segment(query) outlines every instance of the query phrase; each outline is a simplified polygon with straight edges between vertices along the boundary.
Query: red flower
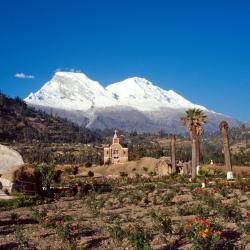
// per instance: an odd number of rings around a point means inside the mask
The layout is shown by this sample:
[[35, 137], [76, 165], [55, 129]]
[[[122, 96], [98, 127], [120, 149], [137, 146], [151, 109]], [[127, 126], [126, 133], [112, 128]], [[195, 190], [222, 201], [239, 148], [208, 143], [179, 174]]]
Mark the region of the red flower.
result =
[[215, 232], [217, 235], [221, 235], [222, 233], [223, 232], [219, 230]]
[[56, 220], [56, 225], [60, 225], [64, 223], [63, 222], [62, 220], [58, 220], [57, 222]]
[[199, 218], [197, 217], [195, 217], [194, 220], [195, 223], [198, 223], [199, 222]]
[[202, 220], [202, 224], [207, 227], [210, 227], [210, 225], [206, 219], [204, 217]]
[[247, 212], [246, 215], [247, 218], [250, 219], [250, 212]]

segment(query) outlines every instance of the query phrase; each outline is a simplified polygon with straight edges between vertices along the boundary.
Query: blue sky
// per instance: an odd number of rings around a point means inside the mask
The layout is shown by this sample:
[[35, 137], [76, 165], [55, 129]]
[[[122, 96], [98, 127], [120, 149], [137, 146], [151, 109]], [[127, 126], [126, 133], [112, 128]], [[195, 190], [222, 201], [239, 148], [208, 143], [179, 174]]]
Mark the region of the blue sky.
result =
[[226, 1], [156, 0], [26, 0], [0, 0], [0, 90], [11, 96], [25, 97], [31, 92], [37, 91], [45, 82], [49, 80], [57, 69], [71, 69], [80, 70], [91, 78], [100, 82], [104, 85], [134, 76], [144, 77], [165, 89], [172, 89], [191, 101], [205, 106], [213, 110], [230, 115], [244, 121], [250, 119], [249, 99], [250, 95], [250, 1]]

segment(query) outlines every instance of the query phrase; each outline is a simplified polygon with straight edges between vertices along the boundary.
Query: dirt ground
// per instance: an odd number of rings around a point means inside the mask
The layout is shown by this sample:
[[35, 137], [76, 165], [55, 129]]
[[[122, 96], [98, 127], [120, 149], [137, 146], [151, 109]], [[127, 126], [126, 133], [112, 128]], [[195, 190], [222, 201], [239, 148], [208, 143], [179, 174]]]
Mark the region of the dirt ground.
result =
[[[63, 193], [64, 198], [59, 196], [54, 200], [41, 205], [33, 205], [33, 207], [12, 208], [4, 206], [0, 207], [0, 249], [101, 249], [135, 249], [126, 237], [117, 243], [114, 239], [116, 235], [109, 230], [116, 220], [120, 221], [122, 229], [127, 230], [139, 224], [143, 229], [151, 232], [150, 245], [152, 249], [191, 249], [191, 245], [182, 230], [186, 222], [198, 216], [209, 220], [222, 226], [223, 236], [226, 242], [221, 249], [250, 249], [249, 245], [250, 241], [242, 231], [245, 220], [245, 215], [250, 209], [250, 191], [249, 182], [228, 183], [223, 180], [217, 179], [219, 183], [212, 181], [204, 191], [212, 194], [210, 198], [214, 201], [213, 205], [197, 196], [198, 189], [194, 189], [200, 183], [191, 183], [181, 177], [165, 177], [161, 179], [147, 178], [121, 178], [117, 181], [104, 182], [112, 187], [111, 191], [82, 194]], [[52, 218], [54, 214], [67, 215], [72, 217], [80, 232], [76, 240], [77, 247], [68, 247], [65, 240], [61, 239], [55, 226], [51, 227], [46, 227], [43, 222]], [[171, 221], [171, 233], [163, 233], [160, 226], [156, 227], [152, 215], [152, 211], [164, 218], [165, 214]], [[218, 208], [224, 204], [237, 204], [234, 208], [235, 215], [222, 214]], [[40, 221], [34, 214], [34, 210], [39, 211], [43, 209], [47, 210], [47, 216]], [[240, 221], [235, 220], [236, 216], [240, 215]], [[21, 248], [22, 245], [26, 246], [27, 248]]]

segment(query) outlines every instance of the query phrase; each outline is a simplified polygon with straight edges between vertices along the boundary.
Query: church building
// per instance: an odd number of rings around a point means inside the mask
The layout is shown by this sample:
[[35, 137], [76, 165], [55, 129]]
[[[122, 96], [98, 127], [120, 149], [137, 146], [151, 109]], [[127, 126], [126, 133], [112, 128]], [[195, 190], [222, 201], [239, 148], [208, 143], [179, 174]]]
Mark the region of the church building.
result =
[[119, 143], [119, 138], [117, 134], [117, 130], [115, 130], [115, 133], [113, 138], [113, 142], [111, 146], [106, 148], [104, 148], [104, 164], [108, 164], [109, 163], [114, 164], [123, 163], [128, 161], [128, 148], [123, 148]]

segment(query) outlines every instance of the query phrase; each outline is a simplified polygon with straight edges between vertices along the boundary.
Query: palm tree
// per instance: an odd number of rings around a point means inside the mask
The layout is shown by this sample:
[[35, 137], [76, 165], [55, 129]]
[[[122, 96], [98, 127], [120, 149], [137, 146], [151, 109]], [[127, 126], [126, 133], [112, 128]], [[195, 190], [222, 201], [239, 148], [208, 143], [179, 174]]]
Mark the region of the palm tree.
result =
[[172, 169], [172, 173], [175, 173], [176, 171], [176, 137], [177, 136], [173, 135], [171, 137], [171, 157]]
[[196, 165], [198, 166], [200, 163], [200, 139], [204, 132], [204, 129], [200, 126], [199, 125], [196, 129], [197, 134], [197, 138], [196, 151]]
[[192, 143], [192, 179], [193, 181], [196, 177], [196, 168], [199, 162], [199, 155], [198, 151], [200, 151], [199, 138], [202, 135], [203, 131], [202, 125], [206, 123], [207, 123], [207, 116], [204, 112], [203, 110], [194, 108], [193, 109], [189, 109], [185, 112], [185, 116], [181, 117], [181, 120], [183, 124], [187, 127], [187, 131], [189, 132]]
[[231, 158], [229, 142], [228, 132], [229, 128], [228, 123], [226, 121], [222, 121], [220, 124], [220, 128], [221, 134], [224, 150], [225, 163], [227, 171], [228, 172], [232, 172], [232, 167]]

